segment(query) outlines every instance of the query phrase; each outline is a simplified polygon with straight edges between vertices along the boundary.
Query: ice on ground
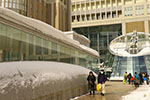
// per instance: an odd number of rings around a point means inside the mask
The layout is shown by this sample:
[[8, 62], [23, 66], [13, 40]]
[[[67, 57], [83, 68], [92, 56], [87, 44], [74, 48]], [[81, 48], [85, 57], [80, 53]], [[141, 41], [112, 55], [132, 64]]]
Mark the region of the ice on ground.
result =
[[71, 99], [69, 100], [76, 100], [83, 97], [88, 95], [89, 94], [84, 94], [86, 95], [82, 95]]
[[23, 61], [19, 62], [14, 62], [0, 63], [0, 100], [32, 100], [36, 98], [54, 93], [72, 88], [73, 88], [87, 84], [86, 78], [90, 70], [76, 65], [61, 63], [55, 62], [51, 62], [41, 61], [43, 62], [37, 61], [27, 61], [21, 62]]
[[148, 85], [143, 85], [141, 86], [134, 91], [127, 95], [122, 97], [123, 99], [124, 100], [150, 100], [150, 86]]

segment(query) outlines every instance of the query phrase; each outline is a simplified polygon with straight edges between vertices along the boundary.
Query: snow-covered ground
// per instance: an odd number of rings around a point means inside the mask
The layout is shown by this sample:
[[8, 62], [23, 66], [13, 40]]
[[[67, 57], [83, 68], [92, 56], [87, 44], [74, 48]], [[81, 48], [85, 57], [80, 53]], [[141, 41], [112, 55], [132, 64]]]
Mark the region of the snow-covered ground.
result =
[[[14, 62], [0, 63], [0, 100], [33, 100], [39, 97], [45, 96], [50, 94], [54, 94], [59, 92], [68, 90], [68, 94], [64, 96], [62, 93], [63, 98], [60, 100], [66, 100], [73, 97], [77, 96], [82, 95], [83, 91], [85, 94], [86, 90], [85, 87], [83, 89], [82, 87], [87, 85], [87, 83], [86, 79], [88, 74], [90, 70], [76, 65], [62, 63], [54, 62], [49, 62], [41, 61], [43, 62], [37, 61], [26, 61], [22, 62]], [[75, 90], [77, 88], [81, 89], [78, 91], [72, 91], [71, 89]]]
[[150, 86], [148, 85], [143, 85], [141, 86], [134, 91], [127, 95], [122, 97], [123, 99], [121, 100], [150, 100]]

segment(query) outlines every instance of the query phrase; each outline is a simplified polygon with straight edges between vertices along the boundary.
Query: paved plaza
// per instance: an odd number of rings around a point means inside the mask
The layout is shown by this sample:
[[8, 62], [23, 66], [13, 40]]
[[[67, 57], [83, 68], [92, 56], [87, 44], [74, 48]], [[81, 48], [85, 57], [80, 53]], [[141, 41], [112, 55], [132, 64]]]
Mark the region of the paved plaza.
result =
[[108, 82], [107, 80], [106, 85], [106, 92], [105, 96], [101, 96], [100, 93], [101, 92], [96, 92], [96, 95], [92, 96], [94, 95], [89, 95], [83, 96], [80, 98], [75, 100], [122, 100], [122, 96], [126, 95], [137, 88], [134, 87], [134, 85], [123, 84], [122, 82]]

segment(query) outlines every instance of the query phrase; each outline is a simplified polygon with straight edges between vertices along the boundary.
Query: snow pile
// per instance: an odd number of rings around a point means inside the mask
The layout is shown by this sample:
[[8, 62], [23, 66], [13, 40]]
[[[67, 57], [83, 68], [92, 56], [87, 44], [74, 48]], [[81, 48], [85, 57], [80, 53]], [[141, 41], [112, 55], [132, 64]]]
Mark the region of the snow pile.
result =
[[143, 85], [141, 86], [134, 91], [132, 92], [128, 95], [122, 97], [123, 99], [124, 100], [150, 100], [150, 86], [146, 85]]
[[115, 77], [111, 76], [110, 79], [110, 80], [114, 81], [112, 80], [119, 81], [123, 80], [123, 77]]
[[[0, 100], [33, 100], [39, 97], [43, 97], [47, 95], [58, 93], [58, 92], [72, 89], [75, 90], [75, 88], [88, 85], [86, 79], [88, 74], [90, 70], [76, 65], [67, 64], [63, 63], [53, 62], [48, 62], [42, 61], [44, 62], [36, 61], [26, 61], [24, 62], [14, 62], [4, 63], [0, 63]], [[83, 94], [72, 94], [74, 93], [73, 91], [68, 93], [71, 93], [67, 95], [70, 98], [81, 95]], [[62, 99], [60, 100], [66, 100], [66, 98]], [[84, 90], [86, 90], [85, 87]]]

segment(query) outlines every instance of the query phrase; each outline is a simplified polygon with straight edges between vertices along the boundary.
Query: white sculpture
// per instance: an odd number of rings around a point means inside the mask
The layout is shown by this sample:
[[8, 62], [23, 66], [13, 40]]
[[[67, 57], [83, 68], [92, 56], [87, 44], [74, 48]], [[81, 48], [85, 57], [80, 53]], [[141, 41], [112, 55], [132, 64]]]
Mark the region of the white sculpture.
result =
[[131, 41], [131, 45], [130, 48], [137, 48], [138, 37], [137, 34], [136, 30], [134, 30], [130, 41]]

